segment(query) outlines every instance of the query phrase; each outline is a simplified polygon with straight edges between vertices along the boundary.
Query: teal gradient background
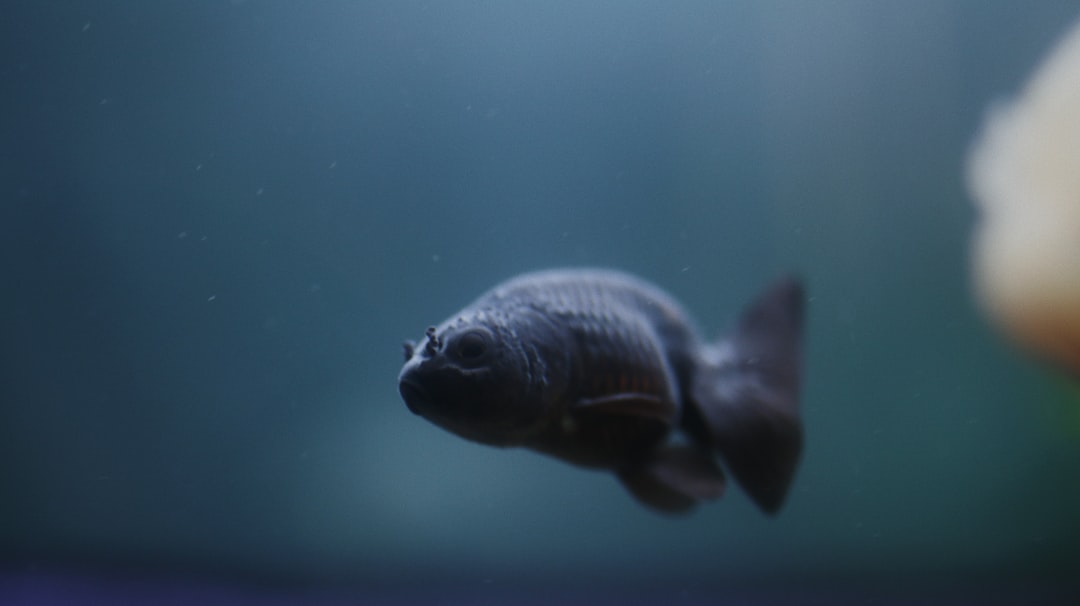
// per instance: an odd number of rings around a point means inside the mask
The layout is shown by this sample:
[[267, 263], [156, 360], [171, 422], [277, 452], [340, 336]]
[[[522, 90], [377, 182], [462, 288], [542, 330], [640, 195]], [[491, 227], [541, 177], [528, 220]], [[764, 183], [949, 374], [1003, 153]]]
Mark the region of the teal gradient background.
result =
[[[981, 317], [969, 293], [968, 240], [975, 215], [963, 183], [964, 156], [988, 106], [1009, 96], [1080, 12], [1071, 1], [569, 2], [16, 1], [1, 24], [0, 255], [4, 280], [0, 382], [0, 557], [4, 570], [101, 567], [353, 586], [424, 583], [561, 587], [989, 587], [1070, 583], [1080, 561], [1080, 403], [1054, 375], [1007, 346]], [[786, 508], [774, 520], [761, 515], [738, 490], [686, 519], [661, 518], [634, 504], [612, 478], [522, 451], [503, 451], [465, 442], [410, 414], [396, 392], [401, 346], [503, 278], [534, 268], [583, 265], [616, 267], [648, 277], [680, 299], [710, 334], [722, 335], [743, 303], [775, 276], [793, 269], [806, 279], [810, 295], [803, 408], [808, 432], [805, 458]]]

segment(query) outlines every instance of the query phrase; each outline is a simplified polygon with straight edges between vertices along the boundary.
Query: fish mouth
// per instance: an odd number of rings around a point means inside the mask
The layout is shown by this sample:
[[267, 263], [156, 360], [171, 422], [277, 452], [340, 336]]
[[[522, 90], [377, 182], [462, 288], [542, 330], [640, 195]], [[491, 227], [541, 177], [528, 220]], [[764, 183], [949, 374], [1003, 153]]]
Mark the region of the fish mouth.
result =
[[423, 409], [430, 408], [431, 397], [427, 390], [421, 384], [409, 379], [402, 379], [399, 384], [399, 392], [411, 412], [418, 415], [422, 415]]

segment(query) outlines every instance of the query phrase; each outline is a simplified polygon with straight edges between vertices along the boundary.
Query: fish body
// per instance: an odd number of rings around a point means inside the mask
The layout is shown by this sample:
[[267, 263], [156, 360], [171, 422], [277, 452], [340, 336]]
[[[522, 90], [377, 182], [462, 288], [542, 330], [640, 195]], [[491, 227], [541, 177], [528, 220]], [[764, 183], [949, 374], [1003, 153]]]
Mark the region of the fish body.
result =
[[623, 272], [575, 269], [527, 273], [497, 286], [435, 328], [431, 327], [419, 344], [406, 342], [406, 362], [399, 376], [399, 391], [411, 411], [464, 438], [494, 446], [530, 448], [580, 466], [611, 470], [638, 500], [659, 511], [673, 513], [691, 510], [698, 502], [719, 498], [725, 489], [725, 476], [716, 454], [760, 508], [771, 514], [779, 509], [794, 475], [803, 444], [798, 408], [803, 292], [797, 280], [783, 279], [747, 308], [730, 338], [713, 343], [706, 342], [678, 302], [657, 287]]

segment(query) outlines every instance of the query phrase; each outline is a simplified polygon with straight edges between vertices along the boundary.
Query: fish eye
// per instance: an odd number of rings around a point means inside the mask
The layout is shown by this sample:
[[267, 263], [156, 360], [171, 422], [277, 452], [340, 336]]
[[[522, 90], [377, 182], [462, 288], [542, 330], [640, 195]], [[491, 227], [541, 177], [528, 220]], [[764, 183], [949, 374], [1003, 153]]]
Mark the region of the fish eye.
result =
[[487, 352], [490, 346], [489, 337], [485, 331], [477, 330], [472, 330], [461, 335], [456, 341], [454, 349], [456, 356], [464, 360], [475, 360], [484, 356]]

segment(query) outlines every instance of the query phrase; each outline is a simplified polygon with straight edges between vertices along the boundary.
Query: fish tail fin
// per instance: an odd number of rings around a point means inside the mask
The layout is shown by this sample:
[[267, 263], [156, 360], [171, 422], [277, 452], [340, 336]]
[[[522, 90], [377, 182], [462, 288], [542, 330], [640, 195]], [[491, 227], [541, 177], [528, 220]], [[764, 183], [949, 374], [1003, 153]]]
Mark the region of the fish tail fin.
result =
[[767, 290], [742, 313], [734, 332], [729, 338], [707, 347], [704, 361], [695, 374], [684, 422], [688, 433], [717, 450], [735, 479], [762, 510], [773, 515], [781, 507], [793, 479], [803, 446], [803, 430], [799, 412], [799, 396], [801, 377], [801, 341], [804, 307], [804, 290], [799, 280], [790, 277], [781, 280]]

